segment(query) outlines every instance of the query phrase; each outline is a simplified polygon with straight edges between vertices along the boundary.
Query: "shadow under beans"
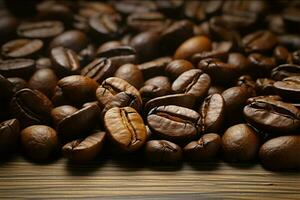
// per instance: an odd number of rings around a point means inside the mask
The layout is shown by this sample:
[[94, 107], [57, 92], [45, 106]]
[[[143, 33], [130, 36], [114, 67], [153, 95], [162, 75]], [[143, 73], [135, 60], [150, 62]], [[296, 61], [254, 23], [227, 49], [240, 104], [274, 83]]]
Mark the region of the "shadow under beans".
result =
[[110, 156], [112, 157], [111, 161], [113, 164], [118, 166], [124, 171], [136, 171], [141, 170], [145, 167], [145, 163], [143, 158], [143, 154], [141, 152], [137, 152], [134, 154], [115, 154]]
[[145, 165], [146, 165], [148, 169], [155, 171], [178, 171], [182, 169], [183, 167], [183, 162], [179, 162], [181, 163], [157, 163], [159, 164], [153, 163], [145, 163]]
[[195, 170], [202, 171], [213, 171], [219, 169], [220, 165], [220, 160], [212, 160], [203, 162], [197, 161], [199, 162], [195, 161], [187, 161], [185, 162]]
[[11, 162], [16, 159], [16, 158], [18, 154], [17, 153], [13, 153], [5, 154], [3, 152], [0, 158], [0, 168], [3, 164], [4, 165], [9, 162]]
[[225, 161], [226, 164], [232, 167], [240, 169], [250, 169], [256, 167], [258, 164], [258, 162], [256, 161], [241, 163], [242, 162], [227, 162]]

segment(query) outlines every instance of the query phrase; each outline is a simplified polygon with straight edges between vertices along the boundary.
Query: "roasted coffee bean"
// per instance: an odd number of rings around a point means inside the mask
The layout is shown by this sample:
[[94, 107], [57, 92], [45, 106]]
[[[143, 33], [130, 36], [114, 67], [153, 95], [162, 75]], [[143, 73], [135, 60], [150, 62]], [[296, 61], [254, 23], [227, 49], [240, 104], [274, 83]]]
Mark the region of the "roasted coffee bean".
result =
[[287, 63], [291, 56], [287, 48], [286, 48], [282, 46], [277, 46], [274, 50], [273, 54], [275, 58], [277, 63], [280, 64]]
[[295, 34], [283, 34], [285, 35], [278, 36], [278, 40], [280, 45], [286, 46], [292, 49], [296, 50], [300, 48], [300, 39], [299, 35]]
[[242, 85], [246, 86], [251, 87], [255, 89], [256, 89], [256, 84], [252, 78], [252, 77], [248, 75], [244, 75], [239, 77], [236, 85], [239, 86], [244, 86]]
[[84, 66], [93, 61], [95, 57], [96, 52], [95, 49], [94, 45], [90, 44], [88, 46], [83, 49], [79, 52], [79, 57], [80, 65], [83, 66]]
[[187, 144], [184, 148], [184, 155], [185, 155], [187, 159], [194, 161], [205, 161], [215, 159], [221, 147], [222, 141], [221, 143], [221, 138], [218, 134], [212, 133], [207, 133], [209, 134], [205, 134], [197, 141], [193, 141]]
[[208, 96], [214, 94], [222, 94], [225, 90], [225, 88], [221, 86], [212, 85], [209, 89], [208, 92], [207, 96], [208, 94]]
[[272, 57], [268, 57], [261, 54], [255, 53], [248, 55], [248, 58], [251, 64], [250, 63], [251, 67], [250, 72], [253, 77], [263, 77], [269, 75], [270, 71], [276, 66], [276, 62], [274, 58]]
[[22, 89], [15, 94], [10, 103], [10, 110], [12, 115], [20, 121], [22, 127], [24, 127], [36, 124], [47, 124], [50, 122], [51, 118], [50, 113], [53, 106], [50, 100], [42, 93], [36, 90], [26, 89]]
[[43, 93], [50, 98], [51, 98], [54, 93], [54, 92], [58, 79], [56, 75], [53, 70], [45, 68], [46, 69], [40, 69], [38, 70], [33, 74], [28, 82], [28, 87], [35, 90], [38, 90]]
[[293, 52], [291, 56], [292, 62], [296, 64], [300, 64], [300, 51], [298, 50], [294, 52]]
[[79, 163], [83, 163], [94, 159], [98, 155], [102, 148], [105, 138], [106, 133], [104, 132], [97, 132], [90, 135], [83, 139], [78, 139], [68, 143], [64, 145], [62, 149], [63, 153], [64, 156], [69, 160], [73, 162]]
[[139, 65], [138, 66], [138, 67], [142, 72], [145, 79], [148, 79], [157, 76], [161, 76], [165, 68], [172, 60], [170, 57], [162, 57], [149, 62], [143, 63]]
[[290, 64], [282, 64], [272, 70], [271, 75], [271, 77], [275, 80], [279, 80], [279, 81], [287, 77], [292, 76], [300, 76], [300, 65]]
[[78, 111], [78, 109], [72, 106], [68, 105], [62, 105], [64, 106], [60, 106], [55, 108], [51, 110], [51, 114], [52, 120], [55, 126], [56, 127], [60, 121], [69, 116]]
[[193, 64], [190, 62], [186, 60], [178, 59], [180, 60], [174, 60], [168, 64], [165, 68], [166, 73], [174, 80], [184, 72], [190, 70], [194, 68]]
[[43, 21], [39, 22], [35, 22], [25, 23], [18, 26], [17, 30], [17, 34], [21, 37], [30, 38], [34, 38], [47, 39], [52, 38], [60, 34], [64, 31], [64, 26], [61, 22], [57, 21]]
[[259, 153], [260, 159], [262, 163], [263, 166], [268, 169], [274, 170], [278, 170], [299, 169], [300, 167], [300, 159], [297, 152], [299, 152], [300, 150], [300, 136], [298, 135], [290, 135], [286, 136], [283, 136], [277, 137], [268, 141], [261, 146]]
[[16, 31], [18, 24], [18, 20], [13, 16], [6, 14], [4, 15], [2, 15], [0, 19], [0, 40], [1, 44], [12, 38], [16, 35]]
[[51, 68], [52, 66], [51, 60], [49, 58], [43, 57], [36, 60], [36, 68], [38, 69]]
[[168, 77], [164, 76], [158, 76], [147, 80], [144, 84], [144, 85], [139, 91], [143, 99], [149, 99], [147, 100], [157, 97], [167, 95], [172, 93], [171, 87], [171, 83]]
[[146, 128], [143, 120], [136, 110], [130, 107], [126, 107], [122, 108], [114, 107], [106, 112], [104, 119], [105, 126], [108, 134], [109, 139], [119, 148], [124, 151], [135, 151], [142, 147], [146, 143], [147, 133]]
[[287, 30], [294, 32], [298, 32], [299, 30], [298, 25], [299, 27], [300, 21], [300, 9], [297, 7], [291, 6], [284, 9], [282, 16], [282, 17], [284, 21], [285, 27], [289, 29]]
[[266, 101], [270, 99], [270, 100], [281, 101], [282, 101], [282, 98], [280, 96], [276, 95], [267, 95], [263, 96], [257, 96], [249, 98], [248, 97], [247, 103], [249, 104], [255, 101], [262, 99], [262, 100], [266, 100]]
[[155, 2], [149, 1], [131, 1], [125, 0], [127, 1], [115, 2], [114, 1], [114, 6], [117, 11], [125, 15], [128, 15], [135, 12], [139, 12], [144, 13], [144, 12], [153, 11], [157, 10], [157, 6]]
[[206, 95], [208, 90], [210, 86], [211, 80], [209, 76], [198, 69], [192, 69], [182, 73], [173, 83], [172, 86], [172, 90], [176, 93], [182, 93], [194, 95], [197, 99], [201, 99], [202, 98]]
[[107, 103], [113, 99], [115, 95], [121, 92], [125, 92], [135, 97], [136, 105], [138, 105], [139, 109], [142, 104], [142, 100], [138, 90], [134, 87], [124, 80], [116, 77], [111, 77], [107, 79], [97, 88], [96, 93], [97, 99], [101, 108], [104, 108]]
[[116, 12], [114, 8], [110, 5], [102, 2], [98, 2], [94, 1], [90, 2], [83, 1], [85, 2], [79, 2], [79, 9], [78, 13], [82, 16], [86, 18], [90, 18], [91, 17], [99, 14], [100, 13], [108, 14], [112, 14]]
[[182, 43], [177, 49], [174, 56], [175, 59], [185, 59], [189, 60], [194, 54], [199, 53], [206, 51], [211, 51], [212, 49], [212, 43], [210, 39], [204, 36], [197, 36], [190, 38]]
[[73, 50], [62, 47], [56, 47], [52, 49], [51, 50], [50, 55], [51, 61], [53, 65], [53, 68], [58, 75], [62, 77], [66, 77], [64, 76], [79, 74], [80, 72], [80, 64], [78, 55], [73, 51]]
[[54, 155], [58, 149], [58, 140], [57, 135], [55, 130], [50, 127], [42, 125], [34, 125], [26, 128], [21, 131], [21, 140], [22, 146], [27, 156], [35, 161], [46, 161], [50, 158], [54, 156]]
[[16, 119], [10, 119], [0, 123], [0, 152], [3, 153], [2, 157], [9, 156], [4, 154], [8, 153], [13, 152], [17, 150], [20, 136], [20, 132], [19, 121]]
[[1, 102], [5, 101], [9, 101], [13, 95], [14, 91], [13, 92], [14, 88], [14, 87], [12, 83], [7, 79], [0, 74], [0, 100]]
[[275, 135], [279, 133], [281, 134], [286, 133], [291, 133], [299, 130], [300, 124], [300, 111], [296, 107], [291, 104], [269, 99], [258, 99], [245, 106], [243, 111], [246, 120], [253, 126], [260, 130], [264, 131], [269, 132]]
[[17, 39], [8, 42], [1, 46], [1, 54], [6, 57], [9, 58], [18, 58], [33, 57], [39, 53], [42, 50], [43, 46], [43, 42], [40, 40], [36, 39], [32, 40], [28, 39]]
[[210, 58], [214, 58], [224, 60], [226, 59], [228, 55], [227, 52], [218, 50], [214, 50], [210, 51], [206, 51], [199, 53], [194, 54], [191, 59], [191, 62], [194, 63], [198, 63], [202, 60]]
[[210, 96], [209, 96], [204, 99], [204, 101], [199, 109], [199, 112], [201, 116], [201, 123], [200, 125], [202, 134], [203, 133], [214, 132], [218, 132], [220, 129], [224, 120], [225, 116], [225, 102], [221, 94], [214, 94]]
[[167, 139], [171, 141], [178, 142], [176, 143], [186, 142], [195, 138], [198, 134], [199, 128], [201, 121], [199, 114], [193, 110], [186, 108], [178, 106], [172, 105], [166, 106], [161, 106], [154, 108], [148, 113], [147, 120], [149, 128], [161, 138], [163, 139]]
[[66, 48], [71, 49], [77, 53], [81, 51], [83, 49], [88, 45], [88, 39], [85, 33], [82, 32], [77, 30], [69, 30], [59, 35], [53, 39], [49, 45], [49, 48], [50, 50], [55, 47], [61, 46]]
[[222, 145], [224, 156], [227, 161], [234, 162], [244, 162], [251, 161], [255, 159], [259, 150], [260, 140], [256, 133], [251, 127], [246, 124], [237, 124], [227, 129], [223, 136], [222, 137]]
[[59, 137], [63, 139], [65, 141], [67, 141], [71, 139], [78, 138], [79, 136], [83, 136], [87, 134], [90, 130], [94, 128], [98, 121], [101, 112], [100, 108], [96, 105], [91, 105], [87, 107], [85, 107], [67, 116], [59, 121], [57, 125], [57, 130]]
[[160, 30], [166, 26], [168, 22], [164, 16], [161, 13], [157, 12], [147, 12], [141, 13], [135, 12], [131, 14], [130, 14], [127, 19], [127, 23], [130, 28], [138, 32], [140, 32], [150, 30], [156, 30], [154, 29]]
[[73, 75], [64, 78], [58, 81], [55, 91], [55, 93], [52, 99], [54, 102], [58, 101], [62, 98], [75, 105], [81, 105], [84, 103], [94, 100], [96, 96], [95, 93], [97, 88], [99, 84], [95, 81], [92, 79], [88, 77], [77, 75]]
[[182, 159], [182, 151], [181, 147], [176, 144], [166, 140], [151, 140], [146, 143], [145, 150], [146, 158], [148, 162], [153, 163], [161, 164], [163, 163], [168, 164], [172, 164], [180, 162]]
[[108, 50], [113, 49], [117, 47], [123, 46], [122, 42], [120, 41], [115, 40], [111, 40], [106, 42], [102, 44], [101, 44], [97, 50], [97, 52], [104, 52]]
[[114, 74], [114, 77], [117, 77], [122, 79], [126, 81], [136, 88], [139, 89], [141, 88], [144, 82], [143, 75], [141, 71], [138, 67], [137, 65], [131, 64], [127, 64], [120, 66]]
[[27, 78], [34, 72], [36, 68], [35, 65], [35, 61], [30, 59], [12, 59], [8, 60], [0, 61], [0, 74], [6, 77], [16, 77]]
[[285, 78], [281, 81], [278, 81], [274, 83], [274, 88], [277, 94], [278, 94], [284, 99], [289, 101], [290, 102], [299, 102], [300, 96], [300, 76], [292, 76]]
[[272, 32], [266, 31], [259, 31], [252, 33], [245, 36], [242, 41], [244, 49], [246, 53], [260, 52], [261, 53], [269, 51], [273, 49], [277, 43], [278, 42], [276, 36], [271, 33]]
[[28, 86], [27, 82], [24, 79], [16, 77], [10, 77], [12, 78], [7, 78], [8, 81], [12, 83], [12, 89], [13, 93], [15, 93], [22, 89], [27, 88]]
[[275, 92], [274, 86], [273, 86], [275, 82], [274, 80], [266, 78], [258, 78], [256, 81], [256, 85], [257, 93], [261, 95], [265, 95], [274, 94]]
[[250, 67], [250, 62], [248, 58], [243, 55], [244, 54], [233, 52], [235, 53], [230, 53], [228, 56], [228, 58], [227, 63], [235, 66], [238, 67], [241, 73], [244, 73], [248, 71]]

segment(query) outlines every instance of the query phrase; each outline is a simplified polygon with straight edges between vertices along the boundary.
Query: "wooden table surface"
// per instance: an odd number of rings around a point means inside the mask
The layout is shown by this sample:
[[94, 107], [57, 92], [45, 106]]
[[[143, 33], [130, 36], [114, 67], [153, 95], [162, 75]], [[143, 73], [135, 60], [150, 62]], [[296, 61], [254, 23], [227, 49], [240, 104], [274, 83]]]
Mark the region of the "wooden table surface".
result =
[[44, 199], [55, 198], [64, 199], [68, 197], [72, 199], [81, 198], [114, 199], [147, 199], [152, 200], [179, 199], [183, 200], [200, 199], [278, 199], [282, 200], [295, 199], [300, 199], [300, 172], [288, 172], [282, 173], [266, 171], [259, 165], [251, 165], [247, 164], [234, 166], [223, 162], [218, 162], [191, 164], [185, 162], [182, 166], [170, 167], [165, 166], [157, 167], [150, 166], [139, 162], [137, 158], [131, 157], [123, 157], [116, 160], [104, 159], [96, 161], [87, 165], [78, 165], [70, 164], [64, 159], [60, 159], [51, 163], [45, 164], [38, 164], [29, 162], [19, 157], [0, 163], [0, 198], [6, 199], [9, 198], [31, 198]]

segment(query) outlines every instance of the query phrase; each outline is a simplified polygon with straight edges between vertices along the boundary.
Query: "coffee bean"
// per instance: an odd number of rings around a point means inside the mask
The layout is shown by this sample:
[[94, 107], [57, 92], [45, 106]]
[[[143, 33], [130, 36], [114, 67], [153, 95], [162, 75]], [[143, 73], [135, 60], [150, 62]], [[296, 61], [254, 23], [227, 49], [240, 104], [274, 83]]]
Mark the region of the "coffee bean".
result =
[[161, 76], [165, 68], [172, 60], [170, 57], [162, 57], [149, 62], [143, 63], [139, 65], [138, 66], [138, 67], [142, 72], [145, 79], [148, 79], [157, 76]]
[[190, 62], [186, 60], [182, 60], [178, 59], [180, 60], [174, 60], [168, 64], [165, 68], [166, 73], [174, 80], [184, 72], [190, 70], [194, 68], [193, 64]]
[[235, 66], [239, 68], [240, 72], [244, 73], [248, 71], [250, 67], [251, 64], [248, 58], [243, 55], [244, 54], [238, 53], [230, 53], [228, 56], [228, 61], [227, 59], [228, 64], [230, 64]]
[[172, 164], [180, 162], [182, 159], [182, 150], [180, 146], [169, 141], [163, 140], [152, 140], [147, 142], [145, 147], [146, 157], [147, 161], [153, 163], [161, 164], [163, 163], [168, 164]]
[[260, 130], [266, 131], [276, 135], [278, 133], [289, 133], [294, 132], [298, 130], [300, 126], [300, 111], [296, 107], [291, 104], [269, 99], [265, 100], [263, 99], [255, 100], [246, 106], [244, 108], [244, 115], [247, 121], [253, 126]]
[[62, 47], [56, 47], [51, 50], [50, 56], [53, 66], [53, 68], [58, 75], [62, 77], [66, 77], [64, 76], [79, 74], [80, 70], [80, 64], [78, 55], [73, 51], [73, 50]]
[[292, 76], [285, 78], [281, 81], [278, 81], [274, 83], [274, 87], [277, 94], [278, 94], [284, 99], [289, 101], [290, 102], [297, 102], [300, 97], [300, 76]]
[[26, 89], [22, 89], [15, 94], [11, 101], [10, 106], [10, 110], [12, 115], [20, 121], [22, 127], [25, 127], [36, 124], [49, 124], [51, 118], [50, 113], [53, 106], [50, 100], [42, 93], [36, 90]]
[[287, 48], [286, 48], [282, 46], [277, 46], [274, 50], [274, 52], [273, 53], [277, 63], [281, 64], [286, 63], [287, 63], [290, 58], [291, 55], [290, 54]]
[[222, 94], [225, 90], [225, 88], [221, 86], [212, 85], [209, 89], [208, 92], [207, 96], [208, 94], [208, 96], [214, 94]]
[[112, 14], [116, 12], [112, 5], [107, 4], [102, 2], [98, 2], [94, 1], [90, 2], [83, 1], [85, 2], [80, 2], [78, 6], [79, 6], [79, 11], [78, 11], [80, 15], [86, 18], [90, 18], [91, 17], [99, 14], [100, 13], [108, 14]]
[[121, 41], [113, 40], [111, 40], [106, 42], [102, 44], [101, 44], [97, 50], [97, 52], [104, 52], [108, 50], [113, 49], [117, 47], [119, 47], [123, 45]]
[[133, 86], [138, 89], [140, 89], [142, 86], [144, 82], [143, 75], [141, 71], [138, 67], [137, 65], [131, 64], [127, 64], [120, 66], [114, 74], [114, 76], [122, 79], [126, 81]]
[[295, 49], [296, 50], [300, 48], [300, 39], [299, 35], [293, 34], [282, 34], [284, 35], [278, 36], [279, 45], [280, 44], [286, 46], [292, 49]]
[[236, 85], [239, 86], [244, 86], [253, 87], [251, 88], [256, 89], [256, 84], [252, 78], [252, 77], [248, 75], [244, 75], [239, 77]]
[[94, 45], [90, 44], [89, 45], [85, 47], [85, 48], [80, 51], [78, 56], [79, 56], [80, 65], [82, 66], [86, 65], [94, 60], [95, 58], [96, 51]]
[[275, 80], [279, 80], [279, 81], [287, 77], [292, 76], [300, 76], [300, 65], [290, 64], [282, 64], [273, 69], [271, 73], [271, 77]]
[[108, 135], [109, 139], [118, 147], [124, 151], [134, 151], [139, 149], [145, 144], [147, 136], [147, 132], [143, 120], [136, 110], [130, 107], [126, 107], [122, 108], [115, 107], [107, 111], [104, 117], [104, 121], [105, 125]]
[[298, 27], [300, 23], [300, 10], [299, 8], [290, 6], [285, 9], [284, 8], [283, 14], [282, 16], [286, 27], [287, 27], [289, 31], [296, 32], [300, 31], [299, 30]]
[[0, 100], [1, 102], [5, 101], [9, 101], [13, 95], [13, 91], [14, 87], [12, 83], [7, 79], [0, 74]]
[[187, 159], [194, 161], [205, 161], [213, 159], [215, 159], [221, 147], [221, 137], [218, 135], [214, 133], [207, 133], [209, 134], [205, 134], [197, 141], [193, 141], [187, 144], [184, 148], [184, 155], [185, 155]]
[[52, 64], [50, 59], [45, 57], [43, 57], [36, 60], [36, 67], [37, 69], [50, 68], [52, 67]]
[[10, 39], [14, 37], [16, 35], [16, 31], [18, 24], [18, 20], [13, 16], [6, 14], [2, 16], [1, 15], [0, 22], [0, 41], [1, 43], [5, 42]]
[[166, 106], [161, 106], [154, 108], [148, 113], [147, 120], [149, 128], [161, 138], [176, 142], [185, 142], [195, 138], [198, 133], [198, 129], [201, 123], [199, 114], [193, 110], [186, 108], [178, 106], [172, 105]]
[[261, 95], [265, 95], [274, 94], [275, 92], [274, 86], [273, 86], [275, 82], [274, 80], [266, 78], [258, 78], [256, 81], [256, 85], [257, 93]]
[[0, 123], [0, 152], [4, 154], [3, 155], [4, 157], [8, 155], [5, 154], [16, 151], [18, 147], [19, 137], [20, 137], [19, 132], [20, 132], [19, 121], [16, 119], [10, 119]]
[[8, 60], [0, 61], [0, 74], [1, 74], [6, 77], [15, 77], [28, 78], [35, 70], [36, 69], [34, 60], [28, 59], [12, 59]]
[[89, 161], [93, 159], [98, 155], [102, 148], [105, 138], [106, 133], [104, 132], [97, 132], [90, 135], [83, 139], [78, 139], [68, 143], [64, 145], [62, 151], [63, 151], [63, 155], [69, 159], [70, 161], [78, 163], [83, 163]]
[[224, 154], [224, 156], [227, 161], [234, 162], [244, 162], [251, 161], [255, 159], [259, 149], [260, 140], [256, 133], [251, 127], [246, 124], [237, 124], [227, 129], [223, 136], [222, 137], [222, 146]]
[[24, 79], [16, 77], [10, 77], [12, 78], [7, 78], [8, 81], [12, 83], [12, 88], [13, 86], [12, 90], [14, 94], [15, 93], [22, 89], [27, 88], [28, 88], [28, 84], [27, 83]]
[[297, 153], [298, 152], [300, 151], [300, 136], [298, 135], [286, 135], [288, 136], [283, 136], [277, 137], [268, 141], [261, 146], [259, 153], [260, 159], [262, 163], [263, 166], [268, 169], [274, 170], [278, 170], [299, 169], [300, 167], [300, 162], [299, 157]]
[[156, 12], [147, 12], [141, 13], [135, 12], [131, 14], [130, 14], [127, 19], [127, 23], [130, 28], [138, 32], [146, 31], [155, 29], [160, 30], [166, 26], [168, 22], [164, 16], [160, 13]]
[[144, 85], [139, 91], [143, 99], [148, 100], [157, 97], [167, 95], [172, 93], [171, 87], [171, 83], [167, 76], [158, 76], [157, 77], [151, 78], [147, 80], [144, 84]]
[[33, 57], [41, 51], [43, 47], [43, 42], [40, 40], [36, 39], [32, 40], [26, 39], [17, 39], [8, 42], [1, 46], [1, 54], [6, 57], [9, 58], [18, 58]]
[[276, 62], [274, 58], [272, 57], [268, 57], [261, 54], [255, 53], [248, 55], [248, 58], [251, 64], [250, 63], [251, 67], [250, 72], [253, 77], [261, 77], [268, 76], [271, 70], [276, 67]]
[[60, 106], [55, 108], [51, 110], [51, 114], [52, 120], [55, 126], [56, 127], [60, 121], [67, 117], [68, 116], [69, 116], [78, 111], [78, 109], [72, 106], [68, 105], [62, 105], [64, 106]]
[[272, 50], [278, 42], [276, 36], [274, 36], [271, 32], [267, 31], [259, 31], [252, 33], [245, 36], [242, 41], [245, 52], [249, 53], [258, 52], [266, 52]]
[[34, 125], [26, 128], [21, 131], [21, 140], [22, 146], [27, 156], [35, 161], [45, 161], [52, 157], [58, 149], [58, 140], [57, 135], [55, 130], [50, 127], [42, 125]]
[[128, 15], [135, 12], [142, 12], [142, 13], [150, 11], [155, 11], [157, 8], [157, 4], [156, 6], [155, 2], [149, 1], [123, 1], [119, 2], [114, 2], [114, 6], [117, 11], [125, 15]]

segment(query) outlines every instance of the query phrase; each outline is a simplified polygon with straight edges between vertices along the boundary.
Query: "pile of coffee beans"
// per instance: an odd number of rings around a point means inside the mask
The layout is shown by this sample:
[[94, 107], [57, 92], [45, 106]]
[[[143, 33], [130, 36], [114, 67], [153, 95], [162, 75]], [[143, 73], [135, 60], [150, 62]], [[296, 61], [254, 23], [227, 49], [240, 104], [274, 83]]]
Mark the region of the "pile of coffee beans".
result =
[[85, 163], [104, 155], [137, 154], [151, 164], [176, 165], [184, 160], [200, 162], [222, 159], [227, 162], [248, 163], [260, 162], [266, 169], [275, 170], [300, 169], [300, 1], [234, 1], [216, 0], [212, 1], [156, 0], [59, 1], [47, 0], [11, 4], [8, 0], [6, 6], [0, 9], [0, 41], [1, 45], [0, 74], [0, 147], [1, 157], [19, 152], [30, 160], [42, 162], [62, 155], [72, 162]]

